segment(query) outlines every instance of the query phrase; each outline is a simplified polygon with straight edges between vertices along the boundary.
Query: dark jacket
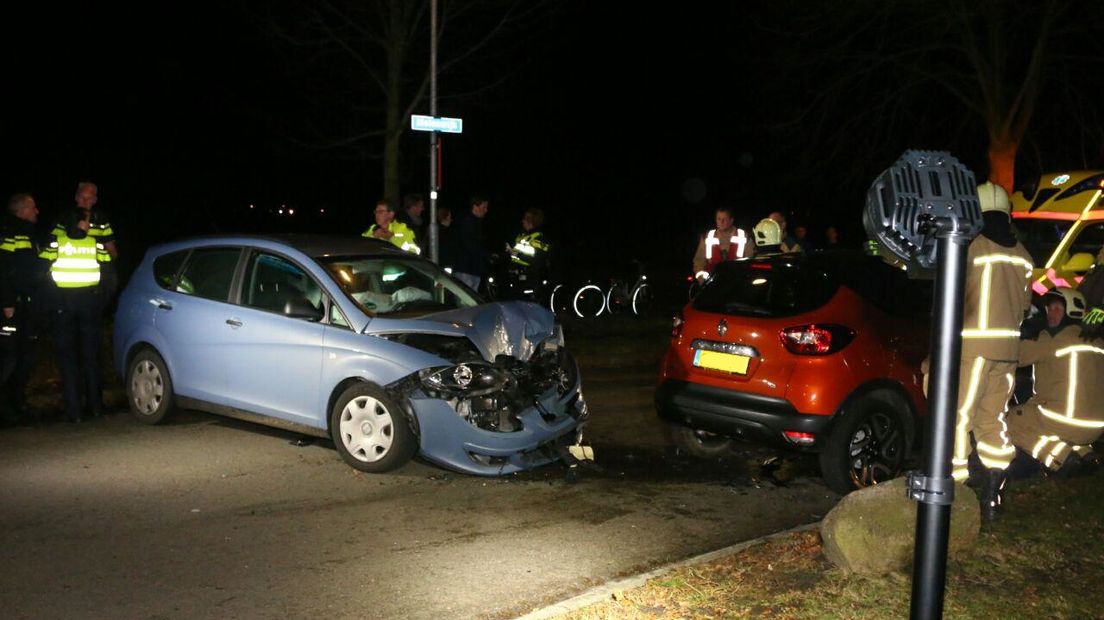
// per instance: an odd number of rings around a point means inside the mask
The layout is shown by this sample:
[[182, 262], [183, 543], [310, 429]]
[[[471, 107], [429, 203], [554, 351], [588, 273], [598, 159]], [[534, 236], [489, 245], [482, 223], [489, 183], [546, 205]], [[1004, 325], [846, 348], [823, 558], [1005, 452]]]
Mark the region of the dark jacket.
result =
[[[455, 269], [459, 254], [457, 239], [457, 235], [456, 224], [448, 226], [438, 225], [438, 264], [442, 267], [447, 267]], [[428, 247], [428, 237], [426, 243]]]
[[455, 270], [462, 273], [483, 277], [488, 271], [489, 254], [483, 236], [482, 219], [475, 216], [468, 211], [455, 219], [457, 252]]

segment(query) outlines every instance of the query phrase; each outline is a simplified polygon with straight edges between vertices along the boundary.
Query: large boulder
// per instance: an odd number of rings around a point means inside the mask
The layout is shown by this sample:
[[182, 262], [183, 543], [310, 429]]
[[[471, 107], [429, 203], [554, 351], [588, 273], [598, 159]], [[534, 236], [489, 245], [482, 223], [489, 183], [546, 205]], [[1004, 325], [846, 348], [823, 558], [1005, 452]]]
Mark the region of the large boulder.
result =
[[[904, 569], [910, 566], [913, 558], [917, 503], [906, 497], [906, 481], [903, 477], [850, 493], [835, 506], [822, 521], [820, 528], [824, 552], [828, 559], [841, 568], [858, 573], [877, 574]], [[955, 500], [952, 506], [949, 545], [949, 555], [971, 546], [977, 538], [980, 530], [980, 514], [978, 500], [973, 490], [961, 483], [955, 483]]]

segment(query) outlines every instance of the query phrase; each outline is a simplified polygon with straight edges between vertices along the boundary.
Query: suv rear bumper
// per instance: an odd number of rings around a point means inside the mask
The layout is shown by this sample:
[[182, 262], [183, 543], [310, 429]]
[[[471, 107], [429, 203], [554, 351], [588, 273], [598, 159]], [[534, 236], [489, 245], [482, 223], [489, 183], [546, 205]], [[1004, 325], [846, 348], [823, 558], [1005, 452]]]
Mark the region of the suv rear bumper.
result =
[[[815, 451], [821, 443], [820, 439], [830, 424], [831, 416], [803, 414], [797, 411], [789, 401], [677, 380], [667, 380], [656, 390], [655, 402], [659, 418], [698, 429], [779, 446]], [[783, 435], [784, 429], [816, 434], [817, 440], [812, 446], [804, 447], [789, 442]]]

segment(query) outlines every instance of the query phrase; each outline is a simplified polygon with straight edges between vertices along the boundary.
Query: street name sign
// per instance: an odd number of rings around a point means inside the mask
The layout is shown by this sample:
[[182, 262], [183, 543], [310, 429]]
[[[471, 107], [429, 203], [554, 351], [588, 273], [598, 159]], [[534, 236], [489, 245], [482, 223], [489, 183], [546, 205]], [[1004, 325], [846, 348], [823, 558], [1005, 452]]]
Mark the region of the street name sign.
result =
[[462, 127], [463, 121], [459, 118], [437, 117], [421, 115], [411, 115], [411, 129], [418, 131], [442, 132], [447, 133], [462, 133]]

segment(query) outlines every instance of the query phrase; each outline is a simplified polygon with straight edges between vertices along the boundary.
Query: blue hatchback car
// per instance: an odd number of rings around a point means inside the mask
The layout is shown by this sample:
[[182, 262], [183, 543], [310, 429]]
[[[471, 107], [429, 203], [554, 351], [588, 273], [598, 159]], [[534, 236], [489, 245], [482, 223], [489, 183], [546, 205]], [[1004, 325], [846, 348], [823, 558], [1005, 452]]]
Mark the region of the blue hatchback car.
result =
[[138, 421], [160, 423], [174, 406], [207, 411], [331, 439], [344, 461], [362, 472], [384, 472], [400, 466], [417, 454], [436, 464], [472, 474], [500, 475], [571, 457], [569, 447], [577, 443], [588, 415], [576, 362], [564, 346], [562, 331], [549, 310], [529, 302], [487, 303], [431, 262], [372, 239], [325, 236], [209, 236], [151, 247], [120, 297], [114, 332], [114, 362], [125, 382], [129, 405]]

